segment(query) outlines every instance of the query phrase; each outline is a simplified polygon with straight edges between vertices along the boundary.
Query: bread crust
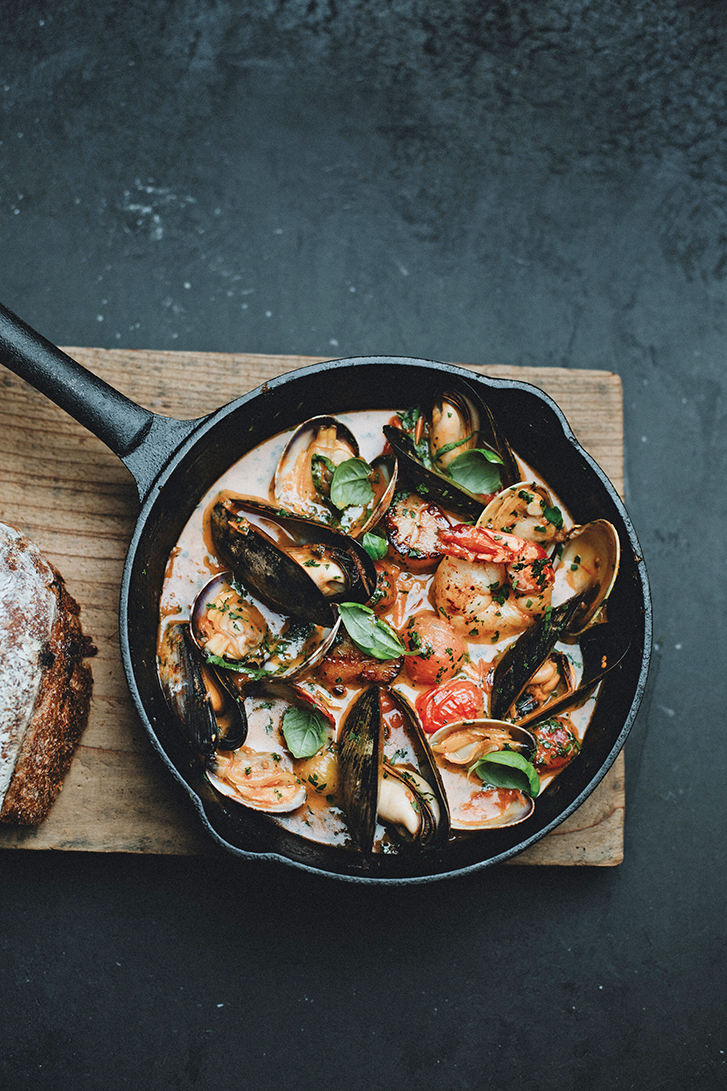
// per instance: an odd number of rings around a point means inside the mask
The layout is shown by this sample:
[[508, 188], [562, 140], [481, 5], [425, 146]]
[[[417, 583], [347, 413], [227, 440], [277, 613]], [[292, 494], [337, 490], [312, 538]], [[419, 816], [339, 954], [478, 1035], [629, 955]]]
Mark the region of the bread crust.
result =
[[0, 663], [0, 685], [19, 694], [16, 703], [4, 706], [3, 760], [13, 768], [0, 810], [0, 822], [35, 826], [46, 817], [61, 788], [72, 761], [74, 749], [88, 721], [92, 689], [92, 674], [84, 659], [95, 654], [97, 649], [81, 629], [79, 606], [66, 589], [63, 578], [32, 543], [12, 528], [0, 524], [2, 575], [2, 659]]

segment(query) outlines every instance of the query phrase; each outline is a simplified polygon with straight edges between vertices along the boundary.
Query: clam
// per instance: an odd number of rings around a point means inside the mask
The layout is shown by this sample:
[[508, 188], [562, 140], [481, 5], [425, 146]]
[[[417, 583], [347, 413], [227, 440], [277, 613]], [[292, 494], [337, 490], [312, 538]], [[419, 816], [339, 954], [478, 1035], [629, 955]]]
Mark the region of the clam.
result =
[[295, 773], [284, 766], [279, 753], [255, 751], [244, 746], [233, 752], [216, 753], [211, 760], [207, 773], [207, 779], [220, 793], [252, 809], [271, 814], [292, 812], [305, 803], [307, 796], [305, 787]]
[[206, 664], [186, 622], [179, 622], [168, 626], [160, 655], [160, 674], [166, 699], [193, 750], [204, 760], [211, 757], [219, 746], [227, 750], [236, 749], [244, 743], [247, 733], [247, 723], [243, 701], [230, 692], [216, 672]]
[[325, 627], [333, 624], [332, 603], [343, 601], [366, 602], [376, 588], [376, 569], [366, 550], [353, 538], [311, 521], [281, 513], [258, 499], [223, 492], [213, 506], [211, 513], [211, 533], [216, 552], [248, 590], [274, 609], [285, 615], [303, 619]]
[[[233, 753], [227, 753], [221, 745], [207, 765], [207, 778], [218, 791], [244, 806], [270, 814], [284, 814], [295, 810], [307, 800], [308, 785], [317, 792], [332, 790], [332, 786], [316, 779], [316, 770], [335, 768], [335, 755], [330, 753], [335, 722], [332, 714], [311, 692], [292, 681], [276, 680], [256, 683], [248, 688], [248, 716], [250, 728], [247, 744]], [[315, 761], [316, 756], [325, 758], [324, 764]]]
[[593, 625], [603, 621], [605, 617], [605, 604], [617, 578], [620, 558], [620, 542], [615, 526], [605, 519], [598, 519], [570, 530], [554, 561], [556, 580], [553, 593], [553, 604], [579, 596], [581, 601], [578, 610], [567, 626], [569, 635], [577, 636]]
[[552, 497], [545, 487], [534, 482], [521, 481], [508, 486], [497, 494], [486, 507], [477, 520], [477, 525], [513, 534], [528, 541], [533, 541], [545, 547], [564, 538], [562, 513], [554, 504]]
[[[421, 496], [461, 516], [476, 519], [482, 512], [488, 497], [499, 489], [518, 480], [519, 472], [517, 462], [507, 441], [500, 431], [488, 408], [474, 391], [463, 385], [438, 395], [424, 411], [403, 414], [401, 418], [408, 430], [385, 424], [383, 431], [398, 460], [400, 479], [411, 485]], [[481, 488], [476, 488], [478, 480], [482, 480], [482, 465], [493, 467], [497, 465], [499, 472]]]
[[238, 694], [251, 682], [275, 676], [289, 678], [318, 663], [334, 640], [340, 623], [329, 613], [323, 625], [299, 619], [272, 609], [236, 581], [232, 573], [223, 571], [207, 583], [197, 595], [191, 610], [191, 633], [206, 662], [219, 668], [218, 674], [227, 687]]
[[396, 841], [413, 848], [426, 849], [446, 840], [449, 828], [448, 811], [438, 771], [431, 758], [416, 717], [404, 699], [386, 686], [373, 685], [361, 691], [347, 711], [339, 733], [339, 764], [342, 805], [351, 832], [358, 846], [366, 853], [373, 852], [378, 823], [382, 824]]
[[451, 830], [476, 831], [513, 825], [523, 821], [533, 813], [537, 791], [537, 774], [531, 764], [536, 748], [535, 740], [529, 732], [518, 726], [493, 719], [480, 718], [449, 723], [430, 736], [430, 744], [440, 770], [449, 807]]
[[[334, 417], [318, 416], [307, 421], [297, 429], [286, 446], [276, 468], [271, 488], [271, 496], [275, 505], [299, 516], [341, 529], [358, 538], [377, 522], [389, 503], [396, 487], [396, 464], [394, 459], [381, 457], [369, 465], [361, 459], [357, 440], [348, 427]], [[350, 487], [342, 489], [340, 483], [342, 476], [348, 477]]]

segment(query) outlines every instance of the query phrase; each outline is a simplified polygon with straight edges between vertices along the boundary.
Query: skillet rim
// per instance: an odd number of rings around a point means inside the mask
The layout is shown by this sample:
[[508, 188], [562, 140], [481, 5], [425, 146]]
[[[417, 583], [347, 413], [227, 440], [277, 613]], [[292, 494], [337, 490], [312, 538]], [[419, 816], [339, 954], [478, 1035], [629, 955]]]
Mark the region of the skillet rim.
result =
[[[307, 365], [276, 377], [218, 408], [200, 420], [191, 433], [173, 450], [145, 496], [127, 552], [121, 585], [119, 621], [122, 658], [130, 693], [150, 742], [179, 786], [186, 792], [208, 835], [221, 849], [239, 859], [276, 861], [323, 877], [370, 884], [397, 885], [438, 881], [472, 873], [513, 858], [551, 832], [583, 803], [605, 776], [621, 750], [636, 717], [645, 690], [650, 660], [652, 632], [652, 611], [648, 578], [637, 536], [621, 498], [609, 478], [587, 451], [581, 446], [557, 403], [537, 386], [518, 379], [498, 378], [456, 365], [421, 358], [386, 356], [364, 356], [338, 359]], [[633, 555], [635, 579], [640, 591], [639, 607], [643, 612], [643, 636], [640, 642], [640, 662], [628, 711], [612, 745], [584, 786], [569, 803], [541, 828], [487, 857], [447, 870], [421, 874], [375, 875], [333, 870], [293, 858], [281, 851], [244, 847], [230, 843], [211, 823], [200, 795], [189, 783], [163, 743], [148, 708], [151, 696], [146, 701], [138, 683], [130, 630], [130, 596], [137, 573], [136, 564], [149, 536], [152, 516], [165, 488], [169, 489], [185, 460], [207, 440], [216, 428], [250, 404], [329, 371], [371, 367], [416, 367], [450, 376], [486, 390], [521, 392], [537, 399], [555, 419], [564, 443], [572, 449], [572, 456], [594, 475], [616, 510]], [[193, 507], [202, 494], [197, 490]], [[229, 465], [245, 452], [239, 451]], [[270, 428], [269, 436], [281, 428]]]

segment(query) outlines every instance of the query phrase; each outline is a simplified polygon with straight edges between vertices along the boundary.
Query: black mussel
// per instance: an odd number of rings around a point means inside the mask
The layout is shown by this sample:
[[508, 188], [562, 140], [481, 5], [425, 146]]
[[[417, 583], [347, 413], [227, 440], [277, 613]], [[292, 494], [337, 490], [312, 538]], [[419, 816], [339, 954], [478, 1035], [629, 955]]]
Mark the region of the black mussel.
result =
[[518, 480], [519, 473], [517, 460], [507, 439], [502, 433], [489, 408], [474, 389], [463, 386], [447, 391], [434, 399], [428, 413], [428, 425], [429, 455], [435, 467], [445, 473], [450, 472], [452, 464], [461, 454], [478, 449], [485, 449], [498, 457], [500, 468], [500, 487], [504, 487]]
[[[628, 650], [629, 640], [618, 627], [607, 625], [592, 626], [579, 639], [582, 667], [578, 678], [568, 647], [573, 643], [570, 626], [580, 611], [580, 600], [578, 596], [545, 615], [508, 647], [496, 664], [493, 676], [490, 704], [491, 715], [524, 726], [576, 707], [587, 699], [604, 676], [617, 666]], [[568, 641], [561, 650], [555, 648], [560, 639]]]
[[390, 425], [384, 426], [384, 433], [399, 462], [399, 482], [408, 484], [423, 497], [460, 516], [475, 519], [481, 514], [489, 497], [500, 489], [517, 481], [520, 477], [517, 461], [506, 439], [500, 432], [488, 408], [473, 390], [463, 386], [436, 397], [430, 406], [400, 414], [401, 428]]
[[246, 588], [282, 614], [305, 619], [323, 626], [331, 626], [333, 614], [330, 604], [343, 601], [366, 603], [375, 590], [377, 576], [374, 564], [367, 552], [355, 539], [314, 522], [280, 512], [256, 499], [223, 492], [213, 506], [211, 514], [211, 533], [216, 552]]
[[358, 846], [366, 853], [373, 851], [377, 824], [382, 824], [397, 843], [424, 850], [447, 839], [449, 826], [448, 810], [439, 774], [423, 738], [418, 720], [401, 696], [384, 685], [372, 685], [360, 693], [348, 710], [341, 726], [339, 738], [339, 768], [342, 805], [349, 827]]
[[217, 749], [234, 750], [244, 743], [247, 733], [247, 723], [243, 701], [229, 691], [217, 673], [204, 662], [187, 622], [178, 622], [169, 626], [166, 631], [160, 657], [160, 674], [166, 698], [194, 752], [204, 759], [209, 759]]
[[494, 669], [490, 703], [490, 715], [498, 721], [508, 717], [512, 708], [540, 667], [549, 659], [557, 643], [568, 631], [568, 627], [579, 607], [579, 599], [573, 599], [546, 611], [508, 647], [498, 660]]

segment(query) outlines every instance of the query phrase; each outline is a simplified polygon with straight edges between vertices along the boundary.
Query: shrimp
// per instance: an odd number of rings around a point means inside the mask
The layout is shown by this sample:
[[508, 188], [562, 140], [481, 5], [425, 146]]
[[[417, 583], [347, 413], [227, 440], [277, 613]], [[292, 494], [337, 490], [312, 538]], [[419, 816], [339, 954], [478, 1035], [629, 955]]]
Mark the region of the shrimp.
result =
[[515, 535], [485, 528], [460, 524], [439, 534], [440, 545], [445, 555], [436, 572], [433, 583], [434, 596], [438, 610], [471, 639], [496, 641], [523, 631], [550, 605], [554, 575], [551, 561], [544, 549], [536, 543], [527, 541]]

